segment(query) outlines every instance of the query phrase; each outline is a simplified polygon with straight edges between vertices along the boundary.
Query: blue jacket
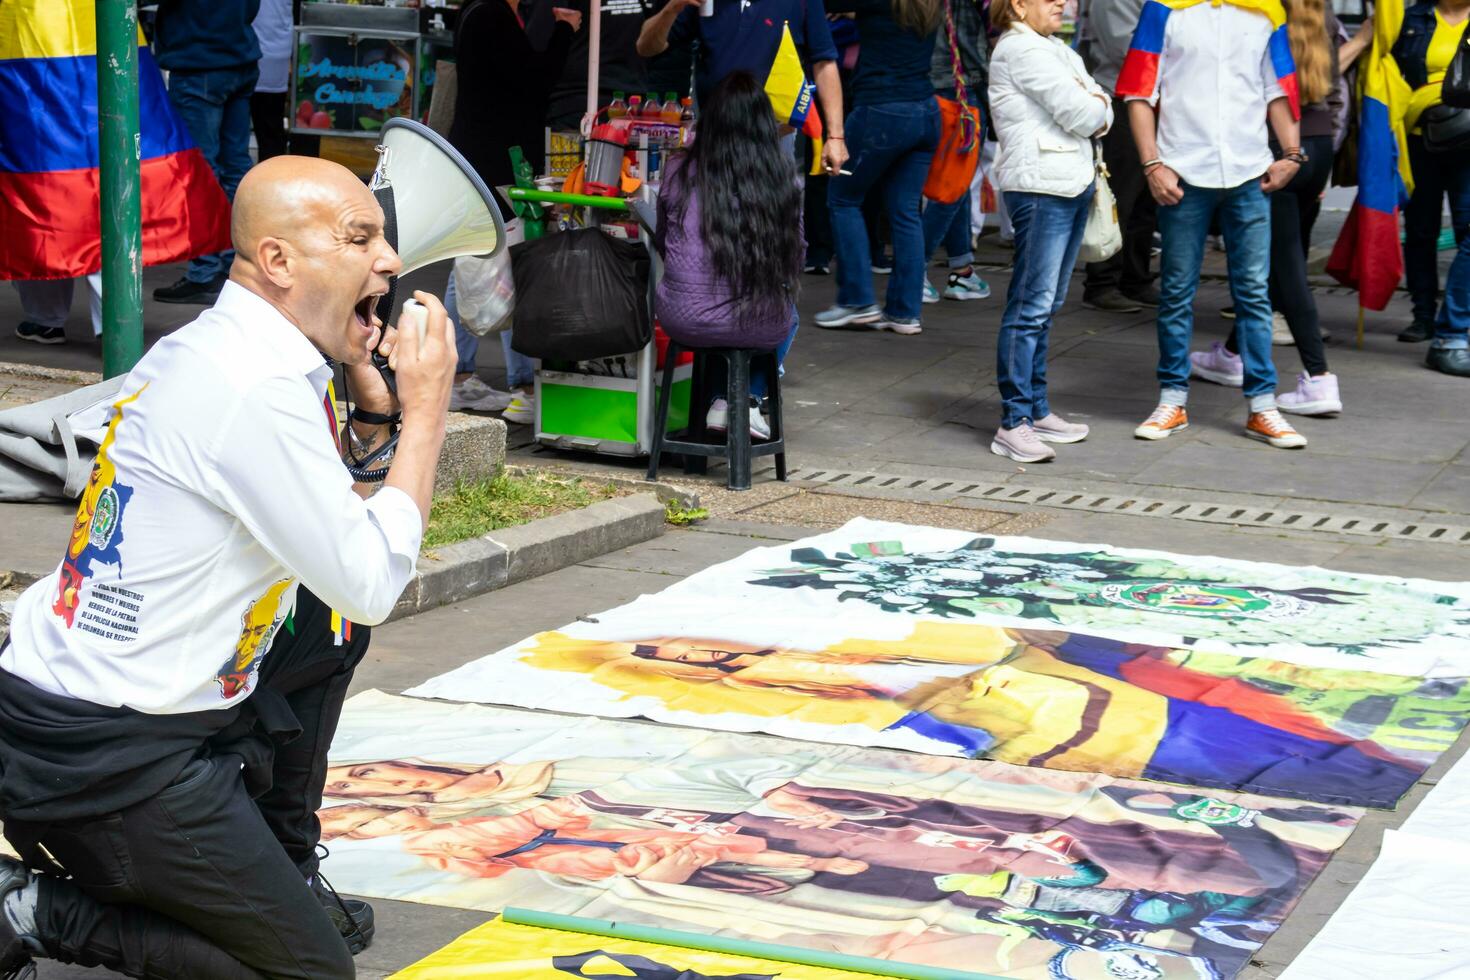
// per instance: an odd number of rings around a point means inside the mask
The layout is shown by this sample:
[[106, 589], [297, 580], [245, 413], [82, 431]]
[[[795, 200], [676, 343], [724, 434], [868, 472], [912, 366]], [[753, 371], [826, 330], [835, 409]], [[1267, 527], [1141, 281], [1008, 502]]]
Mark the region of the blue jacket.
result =
[[261, 53], [252, 23], [259, 9], [260, 0], [161, 0], [156, 14], [153, 47], [155, 59], [161, 67], [170, 71], [206, 71], [254, 66], [259, 60]]
[[1415, 89], [1427, 84], [1428, 76], [1426, 65], [1428, 48], [1436, 28], [1435, 5], [1429, 2], [1421, 2], [1408, 7], [1405, 11], [1399, 35], [1390, 51], [1406, 82]]

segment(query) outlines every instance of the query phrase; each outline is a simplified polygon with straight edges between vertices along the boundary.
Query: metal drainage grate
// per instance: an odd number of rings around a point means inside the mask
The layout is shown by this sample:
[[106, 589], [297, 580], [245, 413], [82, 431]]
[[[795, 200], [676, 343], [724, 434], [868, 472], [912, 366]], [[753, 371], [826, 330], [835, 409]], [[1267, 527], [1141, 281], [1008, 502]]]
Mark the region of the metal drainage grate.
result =
[[950, 498], [954, 497], [1113, 514], [1198, 521], [1210, 523], [1448, 543], [1470, 543], [1470, 526], [1388, 520], [1349, 513], [1329, 513], [1231, 504], [1172, 501], [1128, 494], [1053, 490], [950, 478], [929, 478], [849, 471], [793, 468], [788, 478], [837, 487], [862, 487], [869, 490], [891, 489]]

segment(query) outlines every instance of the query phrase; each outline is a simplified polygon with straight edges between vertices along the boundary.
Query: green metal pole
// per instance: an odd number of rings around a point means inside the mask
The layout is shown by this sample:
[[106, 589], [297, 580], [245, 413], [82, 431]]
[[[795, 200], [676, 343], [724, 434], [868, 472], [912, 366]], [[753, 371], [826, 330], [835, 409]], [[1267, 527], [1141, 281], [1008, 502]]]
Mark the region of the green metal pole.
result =
[[129, 372], [143, 354], [141, 275], [142, 271], [138, 49], [138, 22], [136, 0], [96, 0], [96, 19], [100, 165], [100, 196], [103, 299], [103, 376], [110, 377]]
[[612, 938], [618, 938], [730, 955], [744, 956], [802, 965], [860, 973], [900, 980], [1003, 980], [996, 975], [891, 961], [816, 949], [810, 949], [729, 937], [708, 935], [513, 907], [506, 907], [501, 917], [509, 923]]

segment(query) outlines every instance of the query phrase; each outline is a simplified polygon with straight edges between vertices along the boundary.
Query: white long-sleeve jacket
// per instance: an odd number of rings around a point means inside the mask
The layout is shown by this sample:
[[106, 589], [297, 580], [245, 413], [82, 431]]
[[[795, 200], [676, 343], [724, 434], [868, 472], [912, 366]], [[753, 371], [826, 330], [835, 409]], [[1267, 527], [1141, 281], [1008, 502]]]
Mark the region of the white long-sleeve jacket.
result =
[[999, 146], [992, 180], [1000, 190], [1031, 192], [1073, 197], [1083, 192], [1093, 181], [1095, 173], [1090, 135], [1113, 124], [1112, 104], [1109, 95], [1088, 74], [1080, 57], [1058, 38], [1042, 36], [1024, 24], [1015, 23], [999, 38], [992, 56], [988, 95]]

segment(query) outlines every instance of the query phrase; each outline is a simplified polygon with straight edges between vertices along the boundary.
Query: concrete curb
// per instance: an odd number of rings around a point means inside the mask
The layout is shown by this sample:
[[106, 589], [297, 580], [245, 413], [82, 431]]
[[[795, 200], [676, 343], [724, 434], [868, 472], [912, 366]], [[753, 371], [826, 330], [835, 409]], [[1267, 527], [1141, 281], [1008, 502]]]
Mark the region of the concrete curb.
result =
[[482, 594], [660, 536], [665, 529], [665, 507], [653, 493], [643, 493], [602, 501], [580, 509], [432, 550], [420, 556], [415, 574], [388, 620], [392, 621]]

